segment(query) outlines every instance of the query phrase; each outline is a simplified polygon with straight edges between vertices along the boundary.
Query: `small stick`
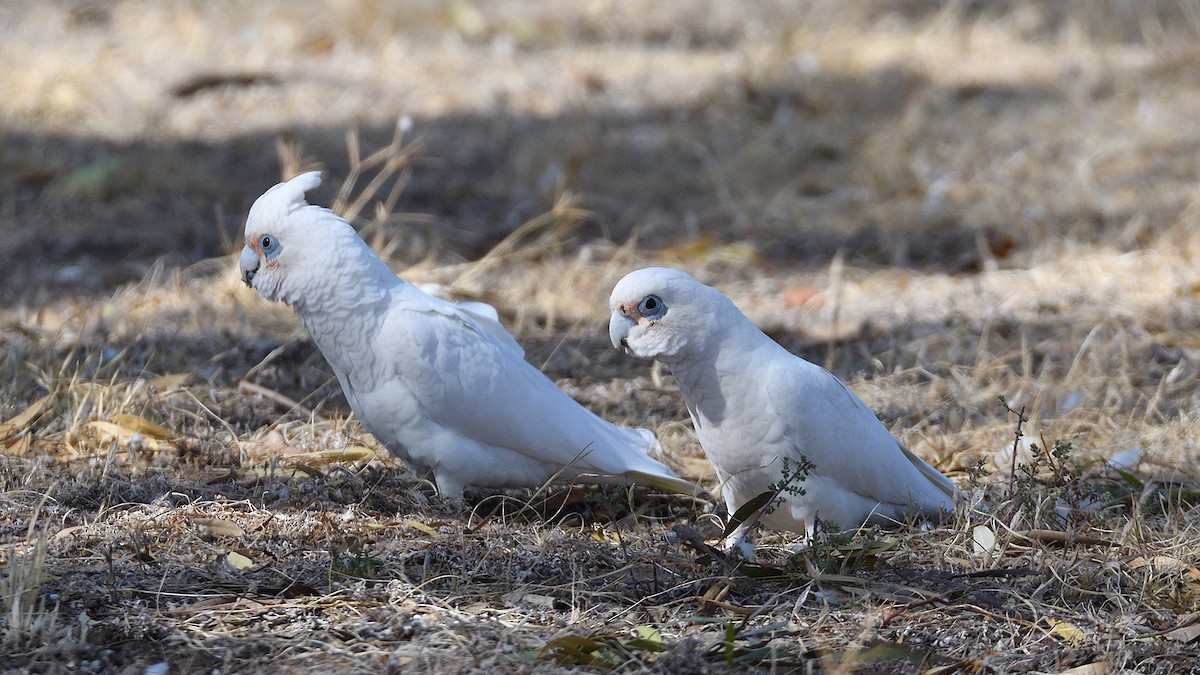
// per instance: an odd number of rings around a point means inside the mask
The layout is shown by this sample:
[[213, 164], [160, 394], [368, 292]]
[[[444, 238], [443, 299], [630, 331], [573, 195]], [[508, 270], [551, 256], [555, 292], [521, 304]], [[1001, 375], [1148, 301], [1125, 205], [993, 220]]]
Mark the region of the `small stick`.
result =
[[242, 393], [251, 396], [257, 395], [272, 401], [291, 411], [299, 411], [311, 417], [315, 414], [314, 411], [300, 403], [276, 391], [246, 380], [243, 380], [238, 383], [238, 390]]
[[1015, 477], [1017, 466], [1017, 457], [1020, 440], [1023, 436], [1022, 426], [1026, 418], [1024, 414], [1026, 407], [1024, 404], [1019, 411], [1013, 410], [1007, 403], [1003, 396], [1000, 401], [1007, 411], [1017, 415], [1018, 419], [1017, 426], [1014, 435], [1014, 441], [1012, 451], [1008, 489], [1008, 498], [1011, 499], [1015, 496]]

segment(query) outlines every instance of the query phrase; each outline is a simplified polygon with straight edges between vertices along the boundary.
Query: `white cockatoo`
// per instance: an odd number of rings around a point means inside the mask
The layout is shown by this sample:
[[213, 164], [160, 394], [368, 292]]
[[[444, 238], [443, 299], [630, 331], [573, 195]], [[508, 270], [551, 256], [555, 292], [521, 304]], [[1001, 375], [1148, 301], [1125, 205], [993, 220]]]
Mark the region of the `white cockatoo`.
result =
[[[648, 268], [629, 273], [615, 287], [610, 298], [610, 337], [614, 346], [634, 356], [658, 360], [669, 368], [680, 387], [701, 445], [715, 469], [730, 514], [747, 502], [794, 479], [793, 490], [780, 491], [774, 510], [766, 509], [760, 520], [768, 527], [811, 535], [817, 518], [850, 529], [866, 524], [896, 524], [915, 514], [935, 518], [954, 507], [957, 489], [950, 480], [899, 443], [856, 395], [828, 371], [789, 352], [757, 328], [726, 296], [681, 271], [664, 268]], [[743, 527], [728, 536], [725, 545], [751, 552]], [[805, 458], [813, 466], [804, 478], [795, 475], [803, 472]]]
[[321, 185], [319, 172], [308, 172], [271, 188], [251, 206], [245, 230], [246, 245], [240, 256], [242, 279], [265, 299], [282, 301], [291, 306], [332, 368], [351, 407], [364, 427], [417, 472], [431, 472], [441, 494], [458, 500], [465, 487], [537, 487], [553, 477], [599, 483], [638, 483], [674, 492], [695, 493], [697, 488], [646, 454], [658, 445], [650, 432], [613, 426], [581, 406], [523, 358], [523, 350], [499, 323], [493, 307], [480, 303], [453, 303], [430, 296], [396, 276], [346, 221], [327, 209], [306, 203], [304, 193]]

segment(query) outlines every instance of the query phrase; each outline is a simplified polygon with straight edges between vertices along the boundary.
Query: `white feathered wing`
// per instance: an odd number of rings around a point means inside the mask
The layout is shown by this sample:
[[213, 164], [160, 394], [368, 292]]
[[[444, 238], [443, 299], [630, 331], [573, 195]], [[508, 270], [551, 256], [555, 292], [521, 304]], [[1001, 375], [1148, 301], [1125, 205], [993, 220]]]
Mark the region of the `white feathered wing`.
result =
[[[764, 521], [787, 520], [779, 527], [795, 531], [811, 530], [815, 517], [831, 521], [847, 528], [863, 524], [902, 524], [913, 513], [934, 518], [953, 508], [956, 486], [947, 478], [898, 442], [862, 401], [830, 372], [781, 350], [765, 365], [768, 413], [781, 421], [782, 433], [779, 439], [758, 449], [765, 455], [777, 454], [797, 460], [803, 454], [816, 466], [814, 475], [798, 486], [805, 488], [806, 496], [790, 498], [784, 507], [764, 517]], [[756, 495], [740, 494], [739, 503]]]
[[672, 475], [668, 468], [645, 454], [657, 445], [651, 433], [614, 426], [582, 407], [524, 359], [521, 350], [499, 324], [405, 285], [393, 291], [395, 300], [381, 326], [373, 347], [389, 366], [371, 380], [343, 383], [356, 400], [360, 421], [392, 450], [433, 471], [441, 491], [457, 495], [466, 486], [538, 486], [560, 471], [565, 479], [583, 477], [598, 482], [635, 482], [679, 492], [695, 492], [696, 487]]

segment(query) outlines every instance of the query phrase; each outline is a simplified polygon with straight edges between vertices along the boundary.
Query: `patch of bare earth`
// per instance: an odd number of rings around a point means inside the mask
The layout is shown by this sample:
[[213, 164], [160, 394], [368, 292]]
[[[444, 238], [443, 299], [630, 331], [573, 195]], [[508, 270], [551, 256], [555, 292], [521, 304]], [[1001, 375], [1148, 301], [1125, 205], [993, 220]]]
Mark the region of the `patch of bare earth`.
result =
[[[558, 671], [984, 673], [1191, 673], [1200, 650], [1196, 427], [1200, 419], [1200, 274], [1197, 270], [1200, 11], [1193, 2], [803, 3], [253, 2], [28, 2], [0, 4], [0, 543], [0, 669], [39, 672]], [[286, 307], [268, 305], [238, 283], [232, 257], [249, 202], [281, 176], [318, 165], [328, 177], [313, 199], [344, 212], [407, 279], [494, 304], [535, 363], [578, 400], [615, 422], [652, 428], [681, 474], [713, 484], [671, 376], [612, 351], [604, 331], [608, 290], [627, 270], [652, 264], [678, 265], [720, 288], [783, 345], [845, 378], [899, 438], [980, 500], [939, 526], [824, 534], [805, 548], [794, 535], [763, 532], [754, 565], [711, 550], [725, 516], [720, 500], [583, 488], [469, 493], [464, 505], [446, 503], [356, 424], [327, 368]]]

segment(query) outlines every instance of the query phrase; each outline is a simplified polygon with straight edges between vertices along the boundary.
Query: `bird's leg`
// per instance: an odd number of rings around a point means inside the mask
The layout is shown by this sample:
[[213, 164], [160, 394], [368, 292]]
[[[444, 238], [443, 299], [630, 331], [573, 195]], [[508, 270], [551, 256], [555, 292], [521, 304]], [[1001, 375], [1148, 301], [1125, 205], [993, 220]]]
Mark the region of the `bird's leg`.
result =
[[440, 496], [450, 504], [458, 509], [462, 508], [464, 504], [464, 495], [465, 485], [450, 475], [439, 473], [435, 470], [434, 472], [435, 482]]
[[650, 374], [651, 383], [657, 388], [663, 388], [663, 372], [665, 367], [660, 361], [656, 360], [652, 363]]

